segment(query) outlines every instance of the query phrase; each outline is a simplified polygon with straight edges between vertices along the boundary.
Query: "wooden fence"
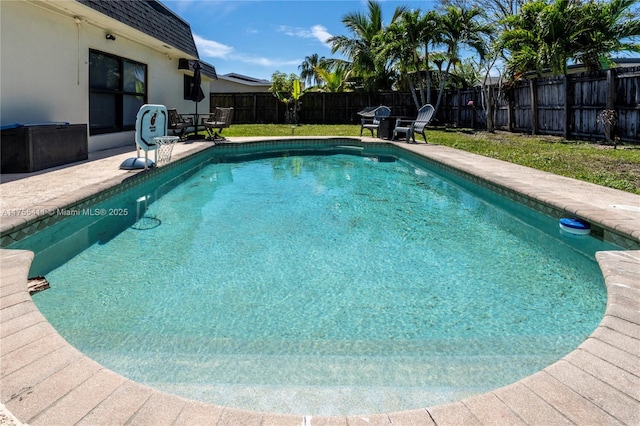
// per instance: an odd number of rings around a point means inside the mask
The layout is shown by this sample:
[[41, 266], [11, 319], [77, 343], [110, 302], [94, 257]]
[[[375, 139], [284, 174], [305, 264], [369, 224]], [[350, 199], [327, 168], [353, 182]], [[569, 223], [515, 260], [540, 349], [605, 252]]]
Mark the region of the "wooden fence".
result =
[[[617, 122], [613, 130], [616, 137], [625, 142], [640, 143], [640, 67], [611, 69], [607, 71], [569, 75], [566, 81], [564, 77], [546, 77], [518, 81], [511, 87], [501, 92], [498, 87], [494, 87], [492, 94], [498, 105], [495, 112], [495, 125], [497, 129], [524, 133], [558, 135], [570, 138], [601, 140], [605, 138], [603, 123], [598, 122], [598, 115], [605, 109], [616, 111]], [[418, 111], [409, 92], [382, 92], [374, 94], [358, 93], [320, 93], [308, 92], [301, 97], [302, 106], [299, 114], [300, 122], [307, 124], [345, 124], [360, 123], [357, 113], [367, 106], [386, 105], [390, 107], [393, 115], [415, 117]], [[285, 123], [285, 107], [270, 93], [211, 93], [210, 107], [234, 107], [234, 123]], [[486, 118], [482, 107], [482, 97], [480, 88], [446, 91], [433, 124], [449, 126], [481, 129], [486, 127]], [[432, 104], [436, 104], [437, 92], [432, 91]]]
[[497, 112], [496, 127], [505, 130], [538, 134], [560, 135], [566, 138], [591, 139], [604, 139], [604, 124], [598, 121], [598, 117], [603, 110], [615, 110], [617, 119], [613, 134], [622, 141], [640, 143], [640, 67], [633, 68], [620, 68], [594, 73], [584, 73], [569, 75], [565, 81], [565, 77], [547, 77], [518, 82], [501, 96], [497, 96], [499, 107]]
[[[352, 124], [360, 122], [360, 117], [356, 114], [367, 106], [378, 105], [386, 105], [391, 107], [394, 115], [413, 116], [417, 115], [417, 110], [411, 99], [410, 93], [398, 92], [390, 92], [371, 94], [353, 92], [339, 93], [324, 93], [310, 92], [303, 95], [301, 99], [301, 109], [299, 113], [299, 122], [307, 124]], [[210, 99], [211, 108], [220, 107], [234, 107], [234, 122], [242, 124], [259, 123], [285, 123], [285, 105], [277, 100], [272, 93], [212, 93]]]

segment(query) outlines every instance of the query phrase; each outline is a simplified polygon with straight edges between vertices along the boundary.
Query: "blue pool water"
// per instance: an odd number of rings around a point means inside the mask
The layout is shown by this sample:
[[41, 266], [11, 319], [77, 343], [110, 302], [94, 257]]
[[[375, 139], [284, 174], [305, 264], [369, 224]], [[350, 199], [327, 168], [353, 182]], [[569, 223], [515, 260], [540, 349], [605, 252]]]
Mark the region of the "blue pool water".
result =
[[40, 310], [69, 342], [108, 368], [156, 388], [195, 399], [254, 410], [320, 415], [370, 413], [412, 409], [451, 401], [505, 385], [540, 370], [575, 348], [592, 332], [603, 316], [606, 296], [601, 274], [593, 258], [593, 249], [609, 248], [591, 238], [570, 238], [559, 233], [556, 221], [523, 209], [480, 190], [467, 189], [427, 168], [387, 157], [373, 158], [348, 155], [295, 155], [241, 162], [214, 162], [199, 167], [160, 198], [152, 190], [118, 202], [129, 214], [120, 221], [114, 218], [86, 232], [106, 236], [95, 238], [72, 236], [69, 241], [87, 240], [92, 245], [46, 275], [52, 288], [33, 297]]

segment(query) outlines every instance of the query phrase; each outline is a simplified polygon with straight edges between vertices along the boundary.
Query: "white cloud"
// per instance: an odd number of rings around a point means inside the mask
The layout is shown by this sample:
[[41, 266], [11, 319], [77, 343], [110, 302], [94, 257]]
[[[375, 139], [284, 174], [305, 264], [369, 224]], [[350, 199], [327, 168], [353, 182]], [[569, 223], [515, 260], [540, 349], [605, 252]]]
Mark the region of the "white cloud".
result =
[[327, 40], [332, 36], [327, 30], [327, 28], [323, 26], [318, 24], [313, 26], [309, 29], [300, 27], [293, 27], [282, 25], [278, 28], [278, 31], [290, 36], [305, 38], [314, 38], [318, 40], [323, 44], [327, 44]]
[[218, 58], [223, 60], [236, 61], [256, 65], [263, 67], [272, 67], [299, 65], [302, 61], [299, 59], [291, 60], [277, 59], [250, 55], [236, 52], [232, 46], [228, 46], [212, 40], [208, 40], [195, 34], [193, 36], [199, 53], [201, 58]]
[[248, 55], [239, 54], [237, 55], [230, 55], [229, 59], [240, 61], [246, 63], [257, 65], [265, 67], [273, 67], [293, 65], [298, 65], [302, 62], [298, 59], [294, 60], [285, 60], [254, 56]]
[[195, 34], [193, 34], [194, 41], [200, 55], [205, 57], [226, 58], [233, 52], [233, 47], [225, 45], [221, 43], [212, 40], [208, 40]]
[[327, 28], [321, 25], [314, 25], [311, 29], [311, 31], [314, 37], [320, 41], [325, 44], [327, 44], [327, 40], [333, 36], [327, 31]]

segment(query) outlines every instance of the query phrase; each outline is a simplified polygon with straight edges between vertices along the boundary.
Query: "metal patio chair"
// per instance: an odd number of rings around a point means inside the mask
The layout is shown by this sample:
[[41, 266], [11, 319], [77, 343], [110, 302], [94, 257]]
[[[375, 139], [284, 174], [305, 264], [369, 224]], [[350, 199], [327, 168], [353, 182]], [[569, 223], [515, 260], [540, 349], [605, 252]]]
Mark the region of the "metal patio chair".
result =
[[194, 126], [192, 119], [183, 115], [178, 113], [176, 109], [168, 109], [168, 129], [173, 131], [173, 134], [179, 136], [180, 140], [182, 141], [186, 139], [186, 133], [187, 129]]
[[224, 128], [230, 127], [233, 117], [233, 107], [227, 108], [216, 107], [214, 113], [207, 118], [203, 118], [202, 122], [209, 135], [206, 139], [213, 141], [225, 141], [226, 139], [220, 134]]

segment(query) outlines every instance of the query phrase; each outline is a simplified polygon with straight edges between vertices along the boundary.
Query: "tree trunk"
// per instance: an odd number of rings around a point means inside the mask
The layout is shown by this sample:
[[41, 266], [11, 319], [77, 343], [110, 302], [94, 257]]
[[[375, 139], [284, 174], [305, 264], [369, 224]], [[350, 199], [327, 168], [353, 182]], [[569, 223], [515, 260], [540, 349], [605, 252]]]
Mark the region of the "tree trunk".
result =
[[451, 65], [451, 61], [448, 61], [446, 69], [440, 85], [438, 96], [435, 108], [434, 109], [434, 117], [436, 116], [442, 100], [443, 93], [445, 89], [446, 81], [449, 74], [449, 72]]

